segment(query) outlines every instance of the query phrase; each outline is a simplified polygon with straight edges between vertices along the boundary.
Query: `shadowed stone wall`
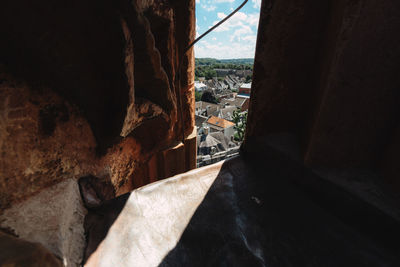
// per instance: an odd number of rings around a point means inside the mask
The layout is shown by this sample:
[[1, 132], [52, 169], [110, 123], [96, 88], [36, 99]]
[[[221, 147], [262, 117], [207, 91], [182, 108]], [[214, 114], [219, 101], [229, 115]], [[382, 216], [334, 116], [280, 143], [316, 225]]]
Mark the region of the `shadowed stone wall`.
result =
[[400, 122], [400, 77], [398, 73], [400, 66], [400, 35], [400, 5], [399, 1], [355, 0], [325, 1], [278, 1], [263, 1], [261, 14], [254, 69], [254, 77], [246, 138], [249, 139], [284, 132], [294, 134], [299, 140], [302, 158], [307, 165], [315, 167], [352, 168], [371, 168], [377, 170], [384, 170], [389, 181], [398, 180], [399, 172], [394, 170], [400, 165], [400, 158], [394, 147], [398, 144], [399, 136], [396, 132]]
[[[77, 184], [79, 178], [85, 177], [83, 194], [97, 205], [101, 202], [120, 195], [146, 184], [196, 167], [196, 149], [194, 121], [194, 63], [193, 50], [182, 53], [195, 37], [195, 1], [149, 0], [119, 0], [115, 1], [75, 0], [65, 2], [45, 0], [34, 1], [22, 1], [4, 0], [0, 5], [0, 109], [0, 229], [30, 241], [39, 242], [63, 261], [64, 265], [77, 266], [81, 263], [85, 244], [85, 236], [83, 230], [83, 219], [86, 213]], [[107, 192], [100, 196], [98, 192]]]
[[[151, 158], [166, 153], [193, 133], [194, 127], [194, 61], [192, 49], [182, 57], [183, 49], [195, 38], [194, 2], [125, 0], [114, 1], [74, 0], [63, 3], [45, 0], [32, 1], [2, 1], [0, 12], [0, 33], [3, 40], [0, 44], [0, 204], [1, 210], [65, 179], [92, 175], [102, 180], [111, 181], [118, 195], [150, 182], [145, 171]], [[191, 155], [196, 153], [193, 141], [191, 146], [184, 146], [183, 155], [188, 154], [188, 161], [196, 162]], [[193, 167], [194, 163], [182, 161], [182, 172]], [[176, 78], [180, 60], [182, 62], [180, 87]], [[155, 174], [152, 179], [165, 178]], [[160, 156], [161, 166], [164, 159]]]

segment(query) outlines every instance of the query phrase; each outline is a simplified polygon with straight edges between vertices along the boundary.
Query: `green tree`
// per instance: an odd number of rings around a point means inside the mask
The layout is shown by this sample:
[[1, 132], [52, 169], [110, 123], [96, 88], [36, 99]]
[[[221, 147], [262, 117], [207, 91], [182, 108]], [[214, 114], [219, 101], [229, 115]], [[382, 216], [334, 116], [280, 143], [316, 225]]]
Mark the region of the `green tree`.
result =
[[246, 81], [244, 82], [249, 83], [252, 79], [253, 78], [249, 75], [246, 76]]
[[247, 111], [243, 112], [241, 112], [239, 108], [233, 112], [233, 121], [235, 124], [234, 128], [235, 130], [234, 137], [235, 141], [243, 141], [245, 133], [247, 121]]
[[212, 79], [212, 78], [217, 76], [217, 74], [215, 70], [211, 69], [207, 69], [204, 73], [204, 75], [207, 80]]
[[202, 95], [202, 93], [198, 91], [195, 91], [195, 101], [198, 102], [196, 101], [201, 101]]

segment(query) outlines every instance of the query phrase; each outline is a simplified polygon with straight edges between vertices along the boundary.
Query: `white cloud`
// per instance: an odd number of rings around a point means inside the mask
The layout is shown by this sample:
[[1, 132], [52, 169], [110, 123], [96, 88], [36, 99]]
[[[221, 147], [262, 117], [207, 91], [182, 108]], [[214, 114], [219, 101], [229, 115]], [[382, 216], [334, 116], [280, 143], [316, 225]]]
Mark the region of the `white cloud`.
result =
[[217, 8], [216, 7], [215, 5], [209, 5], [203, 4], [205, 5], [201, 5], [202, 8], [209, 12], [213, 11]]
[[230, 41], [233, 42], [234, 40], [241, 41], [242, 36], [253, 33], [253, 32], [249, 26], [248, 26], [245, 25], [240, 28], [234, 31], [230, 38]]
[[196, 37], [195, 38], [199, 37], [200, 35], [199, 34], [200, 26], [198, 25], [197, 18], [196, 19]]
[[255, 43], [257, 39], [257, 36], [255, 35], [246, 35], [248, 36], [241, 37], [241, 38], [242, 41], [246, 41], [250, 42]]
[[235, 2], [235, 0], [215, 0], [214, 3], [231, 3]]
[[218, 18], [222, 19], [226, 17], [228, 15], [223, 14], [225, 13], [219, 12], [218, 11], [217, 16]]
[[[257, 13], [248, 14], [248, 15], [242, 12], [238, 12], [234, 15], [215, 30], [215, 32], [222, 32], [231, 30], [239, 28], [246, 28], [247, 32], [244, 33], [251, 33], [248, 31], [250, 26], [251, 27], [257, 27], [258, 25], [259, 18], [259, 14]], [[217, 16], [220, 20], [224, 19], [227, 15], [221, 12], [217, 12]], [[215, 21], [214, 20], [213, 25], [217, 24], [220, 21]]]
[[[242, 12], [238, 12], [235, 14], [229, 19], [216, 29], [215, 31], [218, 32], [228, 31], [232, 28], [239, 27], [243, 26], [243, 22], [247, 17], [248, 16], [244, 13]], [[214, 21], [213, 24], [214, 25], [218, 23], [218, 22], [226, 17], [227, 15], [221, 12], [219, 12], [218, 11], [217, 16], [220, 20], [218, 21]]]
[[237, 58], [253, 58], [255, 49], [255, 43], [250, 43], [242, 44], [238, 42], [234, 42], [227, 45], [223, 45], [222, 43], [214, 44], [210, 43], [206, 41], [202, 41], [199, 45], [195, 45], [195, 57], [209, 57], [222, 59]]
[[250, 24], [248, 25], [255, 26], [257, 27], [259, 22], [259, 18], [260, 14], [258, 13], [251, 13], [253, 14], [249, 14], [247, 19], [246, 21]]
[[199, 2], [200, 4], [200, 0], [196, 0], [197, 5]]
[[[195, 57], [230, 58], [253, 58], [254, 56], [256, 43], [256, 33], [259, 21], [259, 12], [247, 13], [241, 12], [239, 11], [215, 30], [216, 34], [212, 37], [201, 41], [195, 45]], [[218, 12], [217, 5], [220, 3], [234, 3], [236, 0], [200, 0], [202, 8], [210, 12], [211, 11], [217, 10], [217, 20], [211, 24], [214, 25], [227, 16], [228, 10], [224, 12]], [[261, 3], [261, 0], [252, 0], [252, 4], [259, 7]], [[212, 21], [212, 16], [203, 17], [203, 21]], [[202, 30], [205, 30], [210, 24], [202, 26]], [[196, 34], [200, 30], [196, 24]], [[219, 34], [217, 32], [225, 32]]]
[[253, 6], [253, 7], [257, 9], [258, 8], [260, 8], [261, 4], [261, 0], [252, 0]]

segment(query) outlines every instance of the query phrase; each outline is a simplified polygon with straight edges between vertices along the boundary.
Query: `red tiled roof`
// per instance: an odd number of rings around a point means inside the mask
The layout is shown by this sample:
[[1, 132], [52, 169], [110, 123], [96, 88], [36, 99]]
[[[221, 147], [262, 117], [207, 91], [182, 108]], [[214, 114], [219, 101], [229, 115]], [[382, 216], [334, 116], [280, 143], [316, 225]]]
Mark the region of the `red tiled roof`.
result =
[[215, 116], [211, 116], [207, 121], [207, 123], [223, 128], [227, 128], [235, 125], [235, 124], [231, 122], [221, 118], [219, 118]]

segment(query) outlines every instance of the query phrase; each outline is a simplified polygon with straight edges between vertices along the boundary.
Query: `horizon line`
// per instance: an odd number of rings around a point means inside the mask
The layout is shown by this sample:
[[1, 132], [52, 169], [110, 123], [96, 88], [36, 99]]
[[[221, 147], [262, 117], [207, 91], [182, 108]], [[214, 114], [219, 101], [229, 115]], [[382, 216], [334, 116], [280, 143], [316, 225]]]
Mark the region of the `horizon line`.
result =
[[237, 59], [253, 59], [254, 61], [254, 58], [221, 58], [205, 57], [195, 57], [195, 59], [215, 59], [222, 60]]

